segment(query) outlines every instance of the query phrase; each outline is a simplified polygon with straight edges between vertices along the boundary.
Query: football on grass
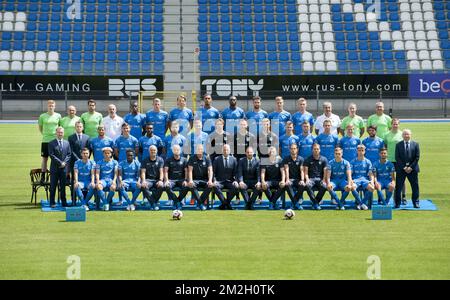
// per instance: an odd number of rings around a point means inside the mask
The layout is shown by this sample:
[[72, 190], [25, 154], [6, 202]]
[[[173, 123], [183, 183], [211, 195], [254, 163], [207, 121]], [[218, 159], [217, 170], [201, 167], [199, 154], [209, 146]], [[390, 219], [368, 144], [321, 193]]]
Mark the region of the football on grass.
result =
[[183, 216], [183, 212], [180, 210], [174, 210], [172, 213], [172, 218], [175, 220], [181, 220], [181, 219]]
[[295, 216], [295, 212], [291, 209], [287, 209], [286, 211], [285, 209], [284, 215], [285, 219], [293, 219]]

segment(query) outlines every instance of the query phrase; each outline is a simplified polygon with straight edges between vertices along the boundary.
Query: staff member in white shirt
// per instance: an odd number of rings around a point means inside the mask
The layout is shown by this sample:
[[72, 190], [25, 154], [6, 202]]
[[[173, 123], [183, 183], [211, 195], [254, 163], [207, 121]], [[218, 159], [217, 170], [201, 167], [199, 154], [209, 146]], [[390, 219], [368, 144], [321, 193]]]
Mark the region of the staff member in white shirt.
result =
[[318, 135], [324, 132], [323, 122], [327, 119], [330, 119], [332, 124], [331, 130], [331, 134], [339, 135], [340, 131], [341, 122], [340, 117], [332, 113], [332, 106], [331, 102], [324, 102], [323, 105], [323, 109], [324, 113], [317, 118], [315, 123], [314, 123], [316, 135]]
[[103, 119], [103, 123], [105, 130], [105, 136], [106, 136], [110, 138], [114, 141], [121, 135], [121, 129], [122, 125], [124, 122], [123, 118], [122, 118], [116, 114], [117, 110], [115, 105], [111, 103], [108, 107], [108, 114], [109, 115], [104, 118]]

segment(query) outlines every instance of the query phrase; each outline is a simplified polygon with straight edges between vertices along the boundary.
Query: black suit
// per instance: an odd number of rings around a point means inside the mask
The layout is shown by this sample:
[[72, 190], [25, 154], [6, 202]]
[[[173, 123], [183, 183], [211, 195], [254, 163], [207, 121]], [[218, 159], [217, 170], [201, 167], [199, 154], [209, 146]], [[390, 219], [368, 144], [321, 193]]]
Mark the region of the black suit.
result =
[[[398, 142], [396, 146], [395, 152], [396, 164], [395, 162], [396, 174], [395, 203], [398, 208], [401, 202], [401, 193], [406, 179], [407, 177], [412, 189], [412, 200], [414, 205], [418, 205], [419, 197], [419, 193], [418, 174], [420, 171], [419, 164], [418, 164], [420, 157], [420, 148], [418, 143], [410, 140], [409, 143], [409, 153], [407, 153], [405, 145], [405, 141]], [[411, 167], [412, 170], [409, 174], [404, 171], [404, 167]]]
[[[250, 165], [247, 157], [239, 159], [238, 168], [238, 172], [237, 176], [238, 182], [244, 182], [247, 187], [243, 189], [239, 188], [239, 190], [243, 196], [247, 209], [252, 209], [253, 203], [256, 198], [253, 195], [260, 195], [256, 188], [256, 184], [260, 181], [260, 163], [258, 159], [254, 158], [250, 159]], [[250, 199], [250, 197], [247, 191], [248, 189], [252, 189], [252, 196]]]
[[[235, 186], [234, 188], [233, 182], [237, 181], [237, 176], [238, 164], [236, 158], [230, 155], [228, 157], [227, 167], [226, 165], [225, 167], [223, 154], [215, 158], [213, 165], [215, 183], [216, 183], [213, 189], [215, 193], [218, 197], [222, 204], [220, 208], [222, 209], [226, 208], [231, 209], [231, 201], [233, 197], [237, 194], [237, 190]], [[223, 187], [229, 190], [227, 194], [227, 199], [224, 198], [222, 191]]]
[[[68, 141], [62, 139], [62, 147], [59, 146], [57, 139], [55, 139], [49, 142], [48, 147], [49, 155], [51, 159], [50, 172], [50, 205], [55, 205], [55, 198], [56, 188], [59, 182], [60, 195], [63, 207], [67, 205], [66, 201], [66, 197], [65, 190], [66, 184], [67, 174], [69, 170], [69, 165], [71, 157], [71, 151], [70, 146]], [[65, 163], [65, 167], [62, 167], [62, 163]]]
[[78, 139], [78, 135], [79, 134], [75, 133], [68, 137], [69, 144], [72, 152], [72, 154], [70, 162], [70, 166], [69, 166], [71, 174], [71, 193], [72, 205], [75, 205], [76, 197], [73, 186], [74, 182], [74, 165], [77, 160], [81, 159], [81, 149], [86, 148], [90, 149], [90, 138], [89, 136], [85, 134], [81, 134], [81, 139]]

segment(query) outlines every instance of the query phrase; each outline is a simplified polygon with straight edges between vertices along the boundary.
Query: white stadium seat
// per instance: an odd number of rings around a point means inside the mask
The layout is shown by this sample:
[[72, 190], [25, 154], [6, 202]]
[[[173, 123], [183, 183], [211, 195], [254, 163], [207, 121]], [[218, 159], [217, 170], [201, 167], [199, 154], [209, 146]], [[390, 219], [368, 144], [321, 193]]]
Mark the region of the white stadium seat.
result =
[[47, 70], [50, 71], [58, 71], [58, 63], [54, 61], [52, 61], [48, 63], [48, 67]]
[[404, 39], [407, 40], [414, 40], [415, 38], [414, 39], [414, 35], [413, 31], [405, 31], [404, 34]]
[[320, 23], [320, 15], [318, 14], [313, 13], [315, 14], [310, 14], [309, 18], [311, 23], [317, 22], [315, 23]]
[[314, 42], [312, 46], [312, 51], [323, 51], [323, 43], [321, 42]]
[[409, 63], [409, 69], [412, 70], [419, 70], [421, 69], [419, 61], [415, 60], [411, 61]]
[[301, 45], [301, 51], [312, 51], [311, 43], [309, 42], [302, 42]]
[[414, 12], [418, 12], [422, 11], [421, 4], [419, 3], [412, 3], [411, 6], [411, 11]]
[[1, 51], [0, 52], [0, 61], [9, 61], [11, 56], [10, 52], [5, 50]]
[[406, 21], [402, 23], [402, 30], [405, 31], [409, 31], [413, 30], [413, 27], [411, 22], [410, 21]]
[[330, 5], [328, 4], [321, 4], [320, 7], [320, 12], [323, 13], [330, 13]]
[[23, 12], [19, 12], [16, 14], [15, 21], [18, 22], [26, 22], [26, 14]]
[[300, 14], [299, 17], [299, 21], [300, 25], [301, 23], [305, 23], [309, 22], [309, 19], [307, 14]]
[[376, 22], [377, 20], [377, 14], [373, 12], [370, 12], [366, 13], [366, 18], [367, 22]]
[[319, 6], [317, 4], [316, 4], [309, 5], [309, 9], [308, 7], [309, 13], [317, 13], [321, 12], [319, 10]]
[[423, 20], [428, 21], [434, 21], [434, 16], [433, 12], [428, 11], [424, 13], [423, 16]]
[[409, 40], [405, 42], [405, 50], [414, 50], [416, 49], [416, 45], [415, 41]]
[[46, 63], [42, 61], [38, 61], [37, 63], [36, 61], [35, 67], [35, 71], [45, 71], [46, 69]]
[[11, 31], [15, 30], [13, 28], [13, 23], [8, 21], [9, 22], [3, 22], [2, 30], [5, 31]]
[[335, 52], [334, 52], [329, 51], [325, 53], [325, 61], [335, 61], [336, 59], [336, 57]]
[[[319, 2], [319, 0], [308, 0], [306, 1], [310, 4], [318, 4]], [[304, 2], [303, 0], [302, 2]]]
[[302, 32], [308, 32], [310, 31], [309, 24], [307, 23], [301, 23], [299, 26], [299, 31]]
[[441, 60], [442, 58], [441, 51], [437, 50], [432, 50], [430, 56], [431, 59], [434, 60]]
[[307, 42], [311, 41], [311, 38], [309, 33], [307, 32], [302, 32], [300, 35], [300, 41], [303, 42]]
[[336, 62], [332, 61], [331, 63], [330, 61], [328, 62], [327, 63], [326, 67], [328, 71], [335, 71], [337, 70], [337, 66]]
[[415, 21], [423, 21], [424, 19], [422, 12], [414, 12], [412, 15], [412, 20]]
[[365, 12], [364, 7], [365, 6], [361, 3], [357, 3], [355, 4], [354, 5], [354, 12], [357, 13], [363, 13]]
[[365, 14], [360, 12], [358, 13], [356, 13], [355, 17], [355, 21], [358, 22], [363, 22], [367, 21], [365, 19]]
[[434, 50], [440, 50], [440, 48], [439, 41], [437, 40], [430, 40], [428, 43], [429, 46], [428, 47], [429, 49]]
[[313, 32], [311, 36], [311, 39], [313, 42], [318, 41], [322, 41], [322, 34], [318, 32]]
[[418, 40], [426, 40], [426, 35], [424, 31], [416, 31], [415, 36], [417, 41]]
[[419, 40], [417, 43], [417, 50], [426, 50], [428, 49], [428, 45], [427, 41], [423, 40]]
[[321, 52], [317, 51], [319, 52], [314, 52], [314, 61], [324, 61], [324, 56], [323, 52]]
[[433, 69], [437, 70], [444, 69], [444, 65], [442, 60], [436, 60], [434, 61], [433, 62]]
[[14, 30], [17, 31], [25, 31], [25, 23], [23, 22], [17, 22], [16, 21]]
[[324, 47], [324, 51], [335, 51], [334, 43], [330, 42], [325, 42]]
[[400, 16], [400, 20], [403, 21], [411, 21], [411, 16], [409, 12], [401, 12]]
[[330, 22], [326, 22], [322, 24], [322, 28], [323, 32], [333, 32], [332, 24]]
[[409, 3], [401, 3], [399, 9], [399, 11], [404, 12], [408, 12], [410, 11], [410, 7]]
[[11, 64], [11, 71], [22, 71], [22, 62], [18, 61], [13, 61]]
[[343, 14], [344, 13], [353, 13], [353, 6], [350, 4], [344, 4], [342, 7]]
[[407, 60], [417, 60], [417, 52], [414, 50], [411, 50], [407, 51]]
[[423, 21], [415, 21], [414, 24], [414, 30], [418, 31], [419, 30], [424, 30], [424, 25]]
[[390, 31], [382, 31], [380, 35], [380, 40], [383, 41], [387, 41], [391, 40], [391, 36]]
[[7, 61], [0, 61], [0, 71], [9, 71], [9, 62]]
[[313, 65], [313, 63], [309, 61], [307, 63], [306, 61], [303, 65], [303, 70], [306, 71], [312, 71], [314, 70]]
[[422, 68], [422, 70], [431, 70], [432, 68], [432, 64], [430, 60], [423, 60], [421, 64]]
[[325, 63], [321, 61], [317, 62], [315, 64], [315, 70], [318, 71], [323, 71], [327, 70], [325, 68]]
[[310, 52], [303, 52], [302, 56], [302, 60], [306, 62], [307, 61], [311, 61], [313, 60], [312, 53]]
[[3, 20], [4, 22], [8, 21], [12, 22], [15, 20], [14, 13], [12, 12], [7, 11], [9, 12], [4, 12], [3, 16]]
[[403, 39], [402, 32], [400, 31], [393, 31], [392, 34], [392, 40], [397, 41], [402, 41]]
[[34, 61], [35, 59], [35, 55], [33, 51], [25, 51], [24, 56], [24, 60], [29, 61]]
[[23, 64], [23, 71], [33, 71], [34, 69], [34, 63], [30, 61], [25, 61]]
[[304, 14], [308, 13], [308, 6], [304, 4], [302, 4], [298, 6], [298, 13], [300, 14]]
[[331, 22], [331, 14], [329, 13], [322, 13], [321, 16], [321, 22], [323, 23], [327, 22]]
[[382, 31], [388, 31], [390, 30], [389, 25], [389, 23], [387, 22], [380, 22], [379, 25], [379, 30]]
[[376, 22], [369, 22], [368, 25], [368, 31], [378, 31], [378, 23]]
[[395, 41], [393, 46], [394, 50], [399, 51], [401, 51], [405, 49], [404, 46], [404, 45], [403, 41]]
[[332, 32], [325, 32], [323, 37], [323, 41], [328, 42], [333, 42], [334, 40], [334, 36]]
[[11, 60], [19, 61], [23, 60], [23, 53], [20, 51], [13, 51], [11, 56]]
[[425, 50], [420, 50], [419, 52], [418, 59], [421, 60], [428, 60], [430, 59], [430, 55], [429, 51]]
[[4, 13], [0, 12], [0, 23], [3, 19], [3, 14]]
[[430, 2], [426, 2], [422, 4], [422, 11], [426, 12], [427, 11], [433, 11], [432, 4]]
[[310, 27], [310, 31], [313, 32], [321, 32], [321, 27], [319, 23], [312, 23]]
[[433, 21], [426, 21], [425, 25], [425, 29], [428, 30], [436, 30], [435, 22]]
[[428, 31], [427, 32], [427, 39], [430, 40], [436, 40], [438, 39], [438, 35], [436, 31], [434, 30], [430, 30]]
[[42, 51], [38, 51], [37, 53], [36, 51], [36, 60], [39, 61], [43, 61], [47, 60], [47, 57], [46, 52]]
[[48, 60], [51, 61], [59, 61], [59, 56], [58, 52], [54, 51], [50, 51], [52, 52], [49, 52], [48, 56]]

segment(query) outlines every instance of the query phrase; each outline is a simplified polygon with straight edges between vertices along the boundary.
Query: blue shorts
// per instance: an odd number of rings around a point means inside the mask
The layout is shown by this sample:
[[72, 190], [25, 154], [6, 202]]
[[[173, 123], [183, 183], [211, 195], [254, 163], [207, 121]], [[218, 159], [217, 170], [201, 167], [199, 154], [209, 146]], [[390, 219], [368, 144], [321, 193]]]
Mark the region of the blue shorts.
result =
[[83, 182], [78, 182], [78, 186], [79, 184], [78, 188], [81, 190], [87, 190], [89, 189], [90, 181], [85, 181]]
[[127, 191], [135, 191], [137, 188], [137, 182], [135, 180], [131, 179], [126, 179], [122, 181], [123, 185], [123, 189]]
[[389, 189], [389, 184], [392, 182], [389, 180], [381, 180], [383, 181], [378, 181], [378, 182], [380, 185], [382, 190], [385, 189]]
[[334, 191], [335, 190], [344, 191], [345, 188], [348, 184], [347, 180], [343, 179], [338, 179], [336, 180], [331, 180], [330, 184], [332, 185]]
[[370, 182], [368, 179], [364, 178], [359, 178], [355, 180], [354, 181], [355, 185], [356, 184], [357, 189], [361, 188], [366, 189]]
[[103, 187], [103, 189], [110, 189], [111, 186], [113, 182], [113, 180], [109, 178], [105, 179], [100, 180], [100, 182], [99, 182]]

